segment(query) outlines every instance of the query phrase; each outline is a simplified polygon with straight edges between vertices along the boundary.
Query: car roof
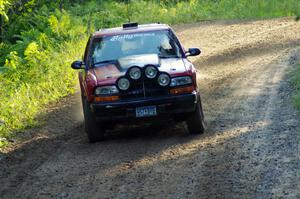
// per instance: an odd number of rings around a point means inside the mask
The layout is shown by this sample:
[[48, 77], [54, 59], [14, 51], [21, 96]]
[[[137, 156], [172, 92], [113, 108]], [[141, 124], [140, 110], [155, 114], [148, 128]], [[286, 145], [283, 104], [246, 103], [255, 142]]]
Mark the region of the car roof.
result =
[[143, 32], [155, 31], [162, 30], [169, 30], [170, 28], [171, 27], [166, 24], [155, 23], [153, 24], [145, 24], [139, 25], [135, 27], [131, 27], [127, 28], [119, 27], [105, 29], [101, 29], [95, 32], [92, 37], [97, 38], [105, 36], [110, 36], [123, 34], [127, 34]]

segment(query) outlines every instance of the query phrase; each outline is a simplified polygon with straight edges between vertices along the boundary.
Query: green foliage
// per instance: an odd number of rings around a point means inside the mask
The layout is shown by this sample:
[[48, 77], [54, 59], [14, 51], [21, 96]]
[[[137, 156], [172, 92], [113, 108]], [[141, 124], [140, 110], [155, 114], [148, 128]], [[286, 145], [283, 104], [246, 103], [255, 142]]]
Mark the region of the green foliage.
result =
[[11, 5], [10, 2], [11, 1], [5, 0], [0, 0], [0, 16], [3, 16], [6, 21], [8, 21], [7, 11], [10, 5]]
[[[53, 101], [74, 92], [76, 81], [76, 74], [69, 66], [72, 61], [82, 55], [87, 38], [85, 26], [78, 25], [76, 20], [71, 19], [70, 15], [65, 11], [54, 10], [47, 18], [43, 16], [39, 19], [46, 24], [31, 30], [22, 31], [16, 42], [8, 44], [2, 43], [0, 48], [2, 52], [6, 52], [6, 56], [1, 57], [2, 65], [0, 72], [0, 83], [1, 81], [0, 94], [1, 101], [0, 106], [0, 130], [0, 138], [10, 137], [13, 131], [35, 125], [35, 117], [42, 109], [44, 105], [51, 101]], [[0, 145], [4, 145], [4, 140], [0, 141]], [[36, 15], [33, 17], [41, 17]], [[62, 54], [64, 58], [61, 60]]]
[[[140, 0], [50, 0], [0, 0], [0, 30], [1, 35], [0, 52], [0, 100], [0, 149], [6, 142], [2, 139], [11, 137], [13, 133], [29, 126], [35, 125], [35, 118], [48, 102], [57, 100], [62, 97], [74, 92], [76, 81], [76, 74], [69, 66], [72, 61], [81, 57], [89, 34], [100, 28], [114, 27], [130, 20], [145, 23], [159, 22], [172, 24], [217, 19], [239, 19], [262, 18], [299, 15], [299, 1], [295, 0], [203, 0], [154, 0], [150, 1]], [[298, 103], [300, 108], [300, 93]]]

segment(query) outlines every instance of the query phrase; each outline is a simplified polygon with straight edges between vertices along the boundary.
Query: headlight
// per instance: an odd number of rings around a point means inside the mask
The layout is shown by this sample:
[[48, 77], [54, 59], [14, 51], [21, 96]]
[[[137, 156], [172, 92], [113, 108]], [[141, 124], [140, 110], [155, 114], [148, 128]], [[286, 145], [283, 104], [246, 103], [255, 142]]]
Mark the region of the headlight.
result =
[[158, 82], [160, 86], [164, 86], [164, 87], [169, 85], [170, 81], [170, 78], [168, 74], [163, 73], [159, 75], [158, 78]]
[[189, 76], [185, 76], [181, 77], [178, 77], [172, 78], [170, 86], [172, 87], [184, 85], [191, 84], [192, 82], [192, 78]]
[[124, 91], [128, 89], [130, 87], [130, 83], [128, 79], [124, 77], [123, 77], [119, 79], [117, 83], [119, 89]]
[[131, 67], [133, 68], [129, 69], [129, 74], [130, 78], [134, 79], [132, 80], [136, 80], [140, 79], [141, 75], [141, 69], [137, 67]]
[[95, 90], [95, 95], [110, 95], [119, 93], [119, 92], [116, 86], [103, 86], [101, 87], [97, 87]]
[[145, 74], [147, 78], [152, 79], [156, 77], [158, 73], [158, 71], [156, 67], [154, 66], [148, 65], [150, 66], [147, 66], [145, 70]]

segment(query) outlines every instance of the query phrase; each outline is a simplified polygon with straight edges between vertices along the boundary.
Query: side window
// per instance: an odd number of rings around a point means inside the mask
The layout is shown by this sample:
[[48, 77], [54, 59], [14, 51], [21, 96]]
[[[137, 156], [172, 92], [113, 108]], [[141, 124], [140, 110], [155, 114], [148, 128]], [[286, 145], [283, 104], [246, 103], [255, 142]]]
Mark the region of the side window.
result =
[[166, 35], [162, 35], [161, 42], [161, 47], [165, 50], [172, 50], [171, 42], [172, 42], [168, 36]]
[[177, 53], [182, 54], [180, 55], [184, 57], [185, 56], [184, 51], [184, 50], [175, 34], [172, 30], [169, 31], [172, 41], [173, 39], [173, 43], [170, 43], [171, 47], [172, 45], [175, 50], [176, 48]]
[[103, 40], [101, 39], [100, 38], [98, 42], [98, 40], [93, 42], [91, 53], [90, 57], [91, 57], [92, 60], [91, 61], [92, 63], [96, 63], [102, 60], [99, 59], [102, 57], [103, 57], [103, 42], [100, 42]]

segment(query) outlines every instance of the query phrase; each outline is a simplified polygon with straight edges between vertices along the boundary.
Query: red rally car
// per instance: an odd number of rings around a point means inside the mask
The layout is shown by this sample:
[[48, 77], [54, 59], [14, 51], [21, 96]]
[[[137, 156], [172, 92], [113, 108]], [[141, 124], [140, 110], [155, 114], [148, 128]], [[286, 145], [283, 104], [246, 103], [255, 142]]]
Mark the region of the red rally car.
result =
[[74, 69], [80, 69], [79, 76], [85, 124], [85, 130], [88, 136], [90, 142], [95, 142], [103, 139], [106, 129], [113, 127], [116, 123], [124, 123], [144, 121], [167, 121], [167, 119], [173, 119], [176, 121], [185, 121], [190, 134], [199, 134], [204, 132], [204, 118], [200, 96], [197, 85], [196, 76], [196, 71], [193, 65], [187, 58], [189, 56], [196, 56], [202, 52], [196, 48], [189, 48], [186, 52], [170, 27], [164, 24], [151, 24], [139, 25], [136, 23], [130, 23], [116, 28], [106, 29], [95, 32], [89, 39], [84, 54], [83, 61], [74, 61], [71, 66]]

